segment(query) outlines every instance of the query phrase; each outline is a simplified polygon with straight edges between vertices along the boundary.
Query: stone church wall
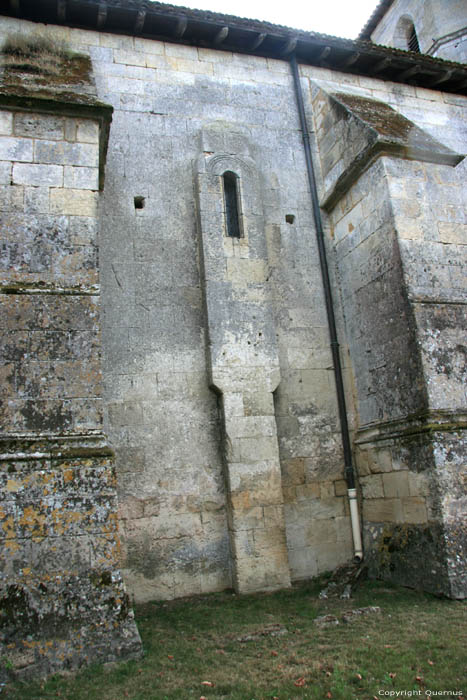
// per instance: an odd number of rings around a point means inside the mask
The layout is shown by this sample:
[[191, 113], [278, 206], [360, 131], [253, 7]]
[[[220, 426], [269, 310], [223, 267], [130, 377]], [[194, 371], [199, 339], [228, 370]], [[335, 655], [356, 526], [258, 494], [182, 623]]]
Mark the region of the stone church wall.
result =
[[[228, 135], [249, 140], [258, 172], [267, 250], [261, 261], [253, 250], [248, 253], [254, 291], [258, 299], [267, 292], [272, 302], [281, 376], [274, 397], [285, 501], [284, 512], [292, 579], [307, 577], [343, 562], [351, 556], [351, 535], [342, 470], [340, 441], [325, 314], [302, 149], [288, 64], [284, 62], [63, 28], [59, 30], [73, 47], [90, 52], [99, 98], [114, 106], [101, 214], [100, 257], [103, 309], [103, 360], [107, 433], [116, 453], [125, 577], [137, 600], [183, 595], [232, 586], [232, 577], [218, 399], [210, 389], [206, 363], [205, 316], [200, 278], [193, 167], [201, 148], [200, 136], [203, 126], [220, 123]], [[261, 410], [252, 394], [245, 409], [251, 416]], [[244, 442], [251, 441], [251, 450], [259, 450], [260, 438], [253, 432]], [[36, 25], [23, 25], [23, 30], [38, 31]]]
[[[2, 33], [50, 32], [91, 57], [98, 98], [114, 107], [99, 218], [104, 425], [116, 459], [123, 572], [130, 594], [139, 601], [201, 593], [236, 585], [239, 590], [266, 589], [289, 584], [286, 574], [276, 581], [267, 564], [268, 547], [277, 555], [282, 573], [288, 560], [291, 580], [307, 578], [352, 558], [352, 543], [327, 324], [302, 143], [288, 62], [64, 27], [46, 27], [3, 17]], [[418, 411], [420, 395], [412, 390], [412, 376], [425, 376], [430, 358], [418, 353], [407, 385], [395, 381], [374, 342], [371, 359], [361, 354], [360, 331], [347, 302], [347, 292], [371, 279], [376, 285], [362, 305], [363, 314], [371, 304], [375, 321], [394, 290], [408, 284], [405, 274], [420, 235], [411, 215], [420, 178], [424, 186], [419, 199], [429, 198], [436, 173], [442, 177], [436, 196], [446, 188], [445, 172], [454, 180], [435, 241], [426, 249], [438, 262], [446, 244], [458, 236], [457, 201], [465, 167], [433, 166], [419, 178], [416, 165], [404, 163], [404, 187], [391, 163], [381, 159], [372, 164], [352, 190], [326, 219], [339, 329], [352, 433], [380, 418], [376, 394], [382, 391], [384, 410], [410, 403], [409, 414]], [[387, 102], [450, 149], [461, 152], [465, 133], [461, 97], [301, 65], [310, 128], [318, 130], [315, 91], [345, 92]], [[250, 243], [214, 251], [212, 286], [206, 283], [205, 231], [216, 225], [223, 205], [220, 193], [197, 181], [196, 164], [217, 154], [246, 161], [257, 175], [255, 197], [242, 193]], [[367, 518], [381, 499], [403, 501], [405, 524], [427, 520], [429, 484], [425, 474], [387, 464], [391, 448], [380, 440], [371, 451], [358, 445], [358, 461]], [[212, 371], [216, 322], [236, 340], [240, 323], [246, 350], [235, 380], [246, 370], [255, 372], [251, 343], [261, 353], [260, 334], [264, 325], [275, 351], [266, 353], [276, 379], [254, 391], [231, 390], [228, 402]], [[410, 364], [425, 301], [411, 309], [413, 330], [390, 355], [393, 366]], [[338, 162], [342, 144], [325, 146], [318, 140], [314, 145], [317, 162], [328, 161], [318, 179], [324, 196], [327, 175]], [[364, 258], [362, 241], [349, 242], [350, 223], [357, 232], [374, 225]], [[240, 561], [248, 568], [248, 556], [256, 560], [256, 580], [239, 582]], [[361, 264], [347, 271], [340, 262], [355, 242]], [[403, 226], [412, 232], [409, 246], [398, 248], [396, 233]], [[389, 287], [378, 286], [376, 265], [388, 270]], [[209, 302], [218, 294], [218, 317], [210, 316]], [[200, 215], [200, 192], [206, 191], [210, 202]], [[208, 133], [220, 134], [222, 146], [209, 145]], [[377, 524], [399, 522], [397, 518], [378, 516]], [[229, 304], [239, 324], [229, 327]], [[404, 223], [393, 227], [399, 206]], [[436, 455], [447, 450], [443, 434]], [[454, 469], [447, 480], [457, 484], [459, 477]], [[450, 280], [458, 267], [445, 265]], [[457, 504], [449, 497], [451, 519]], [[255, 308], [266, 316], [258, 324]], [[226, 434], [236, 443], [231, 453]], [[406, 277], [416, 282], [416, 270]], [[455, 367], [452, 381], [458, 391]]]
[[[222, 588], [233, 584], [218, 399], [209, 388], [205, 341], [206, 324], [200, 275], [192, 164], [201, 152], [201, 129], [216, 124], [237, 140], [249, 139], [258, 174], [264, 217], [260, 223], [267, 245], [267, 251], [246, 250], [247, 259], [237, 264], [249, 269], [251, 305], [267, 294], [272, 300], [281, 376], [275, 399], [279, 443], [288, 501], [284, 509], [292, 577], [304, 577], [335, 565], [351, 556], [349, 522], [343, 494], [335, 495], [334, 481], [342, 482], [339, 440], [332, 375], [326, 348], [326, 322], [309, 206], [302, 150], [294, 111], [288, 66], [281, 63], [183, 47], [136, 44], [130, 55], [113, 50], [115, 59], [135, 63], [145, 61], [156, 69], [139, 68], [145, 95], [135, 96], [134, 81], [109, 78], [107, 65], [102, 65], [102, 85], [126, 91], [105, 97], [122, 108], [114, 117], [117, 168], [112, 166], [112, 140], [109, 156], [109, 177], [105, 197], [113, 216], [103, 227], [109, 236], [109, 259], [103, 258], [103, 272], [114, 295], [118, 288], [111, 260], [122, 285], [122, 306], [107, 305], [103, 341], [115, 354], [108, 354], [109, 428], [112, 444], [130, 451], [119, 463], [129, 472], [122, 477], [123, 530], [128, 548], [127, 575], [137, 598], [173, 596]], [[250, 472], [255, 459], [269, 460], [268, 438], [252, 431], [242, 439], [242, 461]], [[256, 520], [268, 524], [251, 491], [246, 506], [255, 540], [244, 542], [247, 549], [262, 547]], [[245, 415], [270, 416], [273, 408], [253, 392], [243, 399]], [[134, 212], [132, 194], [146, 196], [145, 210]], [[134, 76], [135, 66], [119, 63], [119, 70]], [[230, 301], [241, 306], [250, 303], [244, 294]], [[260, 571], [261, 587], [274, 586], [274, 578], [267, 582]], [[115, 201], [125, 202], [116, 220]], [[231, 281], [235, 286], [235, 260], [231, 261]], [[139, 111], [139, 130], [134, 130], [135, 110]], [[163, 47], [163, 55], [145, 52]], [[290, 213], [295, 223], [285, 222]]]

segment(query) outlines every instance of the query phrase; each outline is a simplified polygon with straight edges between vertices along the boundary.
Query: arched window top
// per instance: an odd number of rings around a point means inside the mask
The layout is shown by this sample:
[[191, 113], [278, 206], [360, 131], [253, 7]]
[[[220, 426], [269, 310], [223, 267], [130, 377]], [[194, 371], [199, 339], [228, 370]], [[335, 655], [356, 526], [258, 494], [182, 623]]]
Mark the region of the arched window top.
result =
[[226, 181], [229, 182], [234, 183], [236, 187], [236, 184], [238, 179], [238, 175], [234, 172], [230, 170], [228, 170], [223, 173], [224, 184]]
[[421, 52], [417, 34], [414, 23], [411, 17], [407, 15], [402, 15], [399, 19], [397, 23], [394, 35], [393, 42], [394, 47], [419, 53]]
[[223, 184], [225, 211], [225, 219], [227, 236], [234, 238], [240, 238], [241, 234], [239, 198], [238, 181], [238, 177], [233, 171], [225, 171], [222, 176]]

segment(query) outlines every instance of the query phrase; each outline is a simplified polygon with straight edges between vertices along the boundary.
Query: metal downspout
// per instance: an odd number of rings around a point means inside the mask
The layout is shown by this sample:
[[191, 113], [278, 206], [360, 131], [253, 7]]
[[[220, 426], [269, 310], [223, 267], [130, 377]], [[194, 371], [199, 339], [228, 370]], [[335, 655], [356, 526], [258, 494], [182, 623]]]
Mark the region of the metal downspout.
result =
[[363, 559], [363, 554], [354, 470], [348, 424], [343, 380], [336, 326], [324, 238], [322, 220], [313, 165], [310, 141], [298, 68], [295, 54], [291, 55], [290, 64], [294, 82], [295, 94], [301, 127], [312, 205], [325, 299], [335, 380], [345, 466], [345, 477], [347, 485], [350, 509], [355, 558], [359, 560]]

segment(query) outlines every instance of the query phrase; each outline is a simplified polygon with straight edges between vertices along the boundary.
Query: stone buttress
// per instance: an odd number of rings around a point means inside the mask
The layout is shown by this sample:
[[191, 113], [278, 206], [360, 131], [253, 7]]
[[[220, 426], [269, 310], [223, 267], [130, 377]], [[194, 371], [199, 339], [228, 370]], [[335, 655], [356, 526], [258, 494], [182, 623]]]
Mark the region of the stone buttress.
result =
[[[202, 154], [196, 163], [195, 172], [198, 206], [201, 263], [207, 318], [207, 341], [211, 388], [219, 395], [224, 435], [224, 460], [234, 583], [236, 590], [243, 593], [281, 588], [290, 585], [278, 444], [273, 395], [281, 379], [271, 303], [268, 294], [268, 265], [259, 174], [245, 137], [224, 123], [218, 123], [202, 131]], [[228, 235], [226, 175], [235, 179], [238, 236]]]
[[10, 46], [3, 55], [4, 70], [0, 91], [0, 208], [1, 226], [0, 313], [2, 333], [0, 472], [0, 533], [2, 556], [0, 579], [0, 635], [3, 679], [39, 676], [66, 669], [76, 669], [86, 663], [136, 657], [141, 653], [141, 644], [119, 569], [116, 490], [113, 456], [102, 431], [97, 213], [99, 190], [103, 185], [106, 144], [113, 109], [95, 99], [89, 59], [42, 41], [19, 49]]
[[321, 204], [329, 214], [330, 233], [340, 284], [347, 336], [355, 377], [359, 423], [356, 435], [356, 457], [362, 492], [366, 558], [372, 575], [458, 598], [466, 596], [465, 562], [467, 529], [462, 516], [466, 417], [465, 382], [465, 281], [462, 277], [465, 253], [462, 224], [462, 174], [457, 166], [463, 159], [383, 102], [349, 93], [328, 93], [314, 85], [312, 99], [323, 181]]

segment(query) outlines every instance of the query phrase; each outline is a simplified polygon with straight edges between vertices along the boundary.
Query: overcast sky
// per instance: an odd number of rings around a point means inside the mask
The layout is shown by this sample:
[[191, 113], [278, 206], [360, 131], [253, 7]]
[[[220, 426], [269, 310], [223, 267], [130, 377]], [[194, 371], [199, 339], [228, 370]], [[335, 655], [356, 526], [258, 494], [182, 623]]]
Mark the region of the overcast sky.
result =
[[349, 38], [356, 38], [375, 8], [379, 4], [379, 0], [205, 0], [167, 0], [170, 4], [181, 5], [195, 9], [208, 10], [246, 18], [267, 21], [295, 28]]

